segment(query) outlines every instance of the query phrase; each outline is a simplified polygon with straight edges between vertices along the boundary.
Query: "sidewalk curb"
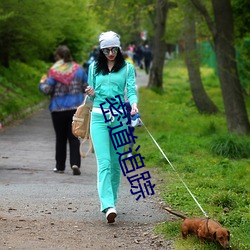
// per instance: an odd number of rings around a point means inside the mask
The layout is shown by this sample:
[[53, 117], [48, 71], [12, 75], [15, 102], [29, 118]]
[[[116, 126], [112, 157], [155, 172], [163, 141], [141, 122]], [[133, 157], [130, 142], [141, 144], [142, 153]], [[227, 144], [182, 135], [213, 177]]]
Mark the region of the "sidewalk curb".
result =
[[23, 110], [13, 114], [8, 115], [8, 116], [1, 121], [0, 122], [0, 130], [4, 127], [9, 125], [14, 122], [18, 120], [26, 118], [26, 117], [42, 108], [46, 107], [47, 104], [48, 106], [48, 100], [44, 100], [39, 103], [33, 106], [27, 108]]

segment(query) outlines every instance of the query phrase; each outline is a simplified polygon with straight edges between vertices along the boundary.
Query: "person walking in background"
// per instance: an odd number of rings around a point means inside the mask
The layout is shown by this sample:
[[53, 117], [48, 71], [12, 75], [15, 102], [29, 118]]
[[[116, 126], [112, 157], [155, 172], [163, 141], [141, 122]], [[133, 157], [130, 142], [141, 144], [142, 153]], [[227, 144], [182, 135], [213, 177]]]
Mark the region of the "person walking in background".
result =
[[149, 72], [150, 67], [152, 59], [153, 59], [152, 52], [148, 45], [146, 43], [143, 54], [144, 60], [144, 65], [146, 74], [150, 73]]
[[92, 51], [90, 53], [88, 61], [83, 64], [83, 68], [88, 72], [89, 65], [94, 61], [97, 59], [99, 52], [98, 46], [94, 46], [92, 49]]
[[99, 52], [97, 45], [96, 47], [95, 45], [90, 53], [88, 62], [89, 66], [93, 61], [97, 59]]
[[128, 52], [126, 51], [125, 50], [122, 54], [124, 58], [125, 61], [132, 64], [134, 67], [135, 73], [135, 77], [136, 75], [136, 73], [135, 64], [132, 58], [128, 56]]
[[[120, 178], [121, 168], [119, 162], [119, 157], [118, 153], [122, 154], [124, 151], [124, 146], [119, 147], [115, 150], [110, 137], [110, 128], [114, 128], [122, 125], [119, 130], [128, 129], [127, 118], [123, 116], [119, 121], [119, 115], [114, 115], [115, 110], [111, 108], [109, 102], [113, 103], [116, 110], [123, 111], [119, 103], [114, 103], [114, 101], [120, 99], [124, 106], [124, 92], [126, 88], [127, 96], [131, 106], [131, 115], [138, 113], [137, 102], [137, 97], [135, 85], [135, 71], [133, 65], [125, 62], [124, 58], [121, 52], [120, 41], [120, 36], [112, 31], [102, 33], [99, 37], [100, 47], [100, 51], [98, 59], [90, 65], [88, 76], [88, 81], [89, 85], [86, 89], [86, 92], [93, 101], [93, 107], [91, 117], [90, 131], [96, 157], [98, 170], [97, 177], [97, 185], [101, 206], [101, 210], [106, 216], [108, 223], [113, 223], [117, 215], [115, 204], [118, 198], [118, 191], [120, 184]], [[106, 124], [106, 119], [110, 120]], [[104, 109], [105, 114], [102, 113]]]
[[143, 55], [143, 48], [141, 44], [139, 44], [139, 45], [135, 47], [134, 53], [135, 57], [135, 60], [134, 60], [137, 66], [141, 69], [143, 69], [143, 61], [142, 63]]
[[51, 113], [52, 121], [56, 137], [56, 149], [55, 155], [56, 165], [53, 171], [57, 173], [64, 173], [66, 166], [67, 145], [67, 141], [69, 142], [70, 160], [70, 165], [73, 171], [73, 175], [80, 175], [81, 173], [80, 169], [81, 159], [79, 150], [80, 142], [72, 133], [72, 118], [78, 106], [81, 105], [84, 99], [84, 92], [87, 81], [87, 74], [80, 65], [73, 61], [70, 50], [67, 46], [59, 46], [56, 50], [54, 56], [56, 61], [49, 71], [48, 76], [42, 78], [39, 87], [40, 90], [43, 94], [51, 96], [49, 107]]

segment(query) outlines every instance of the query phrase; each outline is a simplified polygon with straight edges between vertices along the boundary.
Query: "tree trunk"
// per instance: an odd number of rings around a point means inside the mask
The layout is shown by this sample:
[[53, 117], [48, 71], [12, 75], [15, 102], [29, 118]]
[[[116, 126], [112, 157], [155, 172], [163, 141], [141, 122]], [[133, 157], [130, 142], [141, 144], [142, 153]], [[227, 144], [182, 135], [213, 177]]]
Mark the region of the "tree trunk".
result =
[[232, 8], [229, 0], [212, 0], [215, 24], [213, 21], [203, 3], [199, 0], [191, 0], [194, 5], [204, 17], [211, 32], [212, 33], [218, 68], [218, 72], [223, 98], [228, 129], [231, 132], [239, 134], [250, 134], [250, 125], [244, 99], [243, 91], [240, 84], [237, 68], [234, 44], [233, 19]]
[[212, 0], [213, 8], [215, 19], [215, 26], [216, 32], [214, 36], [214, 42], [217, 61], [218, 67], [218, 73], [221, 85], [222, 92], [226, 116], [227, 120], [228, 128], [230, 132], [234, 132], [238, 134], [246, 134], [250, 133], [250, 126], [249, 122], [242, 89], [239, 79], [237, 68], [235, 50], [234, 46], [233, 27], [233, 20], [232, 9], [230, 4], [230, 0]]
[[196, 37], [195, 18], [189, 14], [193, 11], [192, 6], [187, 6], [186, 18], [185, 19], [185, 49], [186, 61], [188, 72], [190, 85], [193, 98], [197, 108], [200, 113], [206, 113], [210, 114], [219, 112], [216, 106], [211, 100], [207, 94], [202, 83], [200, 72], [200, 58], [196, 46]]
[[168, 9], [168, 1], [166, 0], [157, 0], [156, 12], [155, 21], [155, 34], [153, 48], [153, 59], [152, 66], [150, 70], [149, 81], [148, 86], [149, 88], [153, 87], [157, 87], [158, 88], [163, 89], [163, 79], [162, 81], [164, 64], [166, 49], [166, 44], [164, 40], [165, 29], [166, 25], [166, 20]]

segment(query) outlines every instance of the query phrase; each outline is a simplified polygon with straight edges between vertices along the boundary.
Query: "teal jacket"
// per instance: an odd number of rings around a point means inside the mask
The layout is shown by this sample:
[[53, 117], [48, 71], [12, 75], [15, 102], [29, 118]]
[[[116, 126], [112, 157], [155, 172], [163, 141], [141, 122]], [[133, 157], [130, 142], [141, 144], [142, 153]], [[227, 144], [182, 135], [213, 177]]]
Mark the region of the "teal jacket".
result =
[[138, 101], [136, 87], [135, 73], [134, 66], [126, 61], [126, 65], [117, 72], [111, 72], [107, 75], [97, 74], [95, 71], [95, 61], [89, 66], [88, 77], [88, 84], [94, 88], [96, 94], [94, 98], [90, 98], [93, 100], [93, 107], [100, 108], [100, 104], [105, 103], [102, 107], [108, 109], [110, 105], [106, 100], [107, 99], [114, 104], [114, 100], [111, 100], [111, 98], [118, 100], [115, 96], [119, 95], [123, 103], [125, 103], [125, 93], [130, 104], [137, 103]]

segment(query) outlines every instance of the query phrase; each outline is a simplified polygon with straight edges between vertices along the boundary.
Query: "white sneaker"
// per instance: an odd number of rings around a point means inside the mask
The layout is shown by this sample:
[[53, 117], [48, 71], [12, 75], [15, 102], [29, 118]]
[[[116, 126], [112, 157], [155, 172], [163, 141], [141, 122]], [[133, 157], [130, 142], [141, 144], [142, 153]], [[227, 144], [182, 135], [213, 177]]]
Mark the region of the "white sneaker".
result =
[[108, 208], [106, 212], [106, 216], [108, 223], [114, 223], [115, 221], [116, 215], [117, 217], [117, 213], [116, 209], [111, 207], [112, 208]]
[[55, 168], [52, 170], [56, 173], [64, 173], [64, 171], [62, 170], [57, 170], [57, 168]]

